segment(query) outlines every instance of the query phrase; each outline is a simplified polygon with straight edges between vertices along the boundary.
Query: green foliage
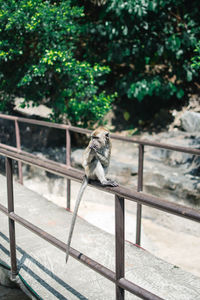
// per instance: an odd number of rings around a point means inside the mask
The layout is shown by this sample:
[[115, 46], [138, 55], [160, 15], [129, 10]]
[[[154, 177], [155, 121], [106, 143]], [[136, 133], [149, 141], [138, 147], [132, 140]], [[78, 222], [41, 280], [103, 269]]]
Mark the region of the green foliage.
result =
[[199, 68], [200, 70], [200, 40], [197, 45], [195, 50], [194, 51], [196, 55], [192, 58], [192, 67], [198, 70]]
[[91, 99], [87, 101], [82, 100], [77, 99], [77, 97], [72, 98], [69, 103], [68, 107], [69, 111], [70, 121], [74, 121], [76, 124], [91, 125], [94, 123], [88, 122], [88, 120], [94, 121], [95, 120], [99, 120], [99, 122], [102, 126], [102, 119], [105, 114], [110, 110], [110, 105], [113, 101], [116, 95], [117, 94], [114, 94], [110, 96], [106, 96], [105, 92], [103, 92], [98, 95], [98, 98], [95, 94]]
[[91, 61], [100, 62], [104, 61], [111, 69], [109, 82], [113, 83], [112, 88], [117, 91], [120, 99], [135, 102], [136, 98], [139, 102], [148, 98], [150, 101], [156, 97], [164, 100], [169, 103], [173, 99], [185, 99], [188, 93], [195, 90], [194, 82], [198, 80], [198, 73], [191, 65], [191, 56], [194, 49], [200, 36], [199, 1], [173, 0], [109, 0], [106, 5], [99, 8], [95, 8], [90, 5], [86, 6], [87, 16], [85, 20], [85, 57]]
[[[200, 47], [198, 43], [200, 35], [199, 0], [188, 1], [184, 0], [107, 0], [106, 4], [99, 7], [94, 5], [92, 1], [72, 0], [47, 1], [41, 0], [0, 0], [0, 89], [1, 109], [8, 109], [8, 97], [18, 96], [25, 97], [24, 106], [28, 100], [33, 100], [34, 105], [44, 103], [53, 109], [52, 120], [60, 121], [65, 116], [74, 124], [87, 126], [101, 120], [104, 114], [111, 108], [111, 103], [115, 100], [115, 90], [119, 96], [116, 104], [123, 107], [126, 102], [124, 120], [132, 121], [132, 113], [129, 108], [134, 110], [139, 105], [141, 110], [150, 112], [170, 103], [187, 99], [189, 93], [196, 92], [195, 88], [199, 85]], [[149, 105], [145, 108], [147, 102], [155, 103]], [[196, 47], [196, 56], [192, 59]], [[137, 117], [142, 120], [142, 116]], [[139, 109], [136, 109], [138, 115]]]
[[[0, 90], [11, 97], [12, 95], [25, 97], [24, 103], [21, 106], [26, 106], [29, 100], [33, 100], [33, 105], [37, 105], [43, 102], [53, 109], [52, 120], [61, 121], [65, 115], [74, 124], [87, 126], [99, 121], [110, 108], [114, 96], [110, 96], [100, 90], [103, 86], [105, 81], [105, 76], [110, 72], [109, 68], [97, 63], [90, 63], [77, 58], [77, 46], [80, 39], [80, 35], [81, 29], [79, 23], [84, 16], [83, 9], [77, 6], [71, 4], [71, 0], [65, 1], [23, 0], [19, 1], [15, 0], [10, 0], [6, 1], [0, 0], [0, 35], [1, 39], [0, 46]], [[5, 110], [5, 98], [2, 98], [1, 110]]]
[[161, 78], [157, 76], [150, 79], [144, 79], [132, 84], [131, 85], [129, 90], [128, 91], [128, 97], [131, 98], [137, 98], [140, 103], [146, 96], [160, 96], [160, 94], [166, 95], [165, 96], [166, 100], [170, 98], [171, 96], [175, 95], [179, 99], [183, 97], [184, 96], [184, 92], [182, 88], [178, 88], [176, 85], [171, 82], [165, 83], [162, 82], [162, 78]]
[[12, 110], [12, 103], [11, 98], [7, 93], [1, 92], [0, 93], [0, 112], [4, 112], [9, 113], [10, 110]]

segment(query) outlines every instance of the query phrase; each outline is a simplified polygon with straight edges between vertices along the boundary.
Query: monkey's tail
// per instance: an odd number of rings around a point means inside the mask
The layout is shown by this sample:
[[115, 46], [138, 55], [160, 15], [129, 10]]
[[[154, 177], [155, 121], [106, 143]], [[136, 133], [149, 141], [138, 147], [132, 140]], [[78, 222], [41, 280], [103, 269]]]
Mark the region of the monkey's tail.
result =
[[69, 251], [72, 238], [73, 232], [75, 225], [78, 209], [84, 192], [87, 186], [88, 182], [88, 180], [86, 176], [84, 176], [82, 184], [80, 189], [78, 195], [75, 206], [71, 223], [68, 239], [66, 251], [66, 263], [67, 263], [69, 256]]

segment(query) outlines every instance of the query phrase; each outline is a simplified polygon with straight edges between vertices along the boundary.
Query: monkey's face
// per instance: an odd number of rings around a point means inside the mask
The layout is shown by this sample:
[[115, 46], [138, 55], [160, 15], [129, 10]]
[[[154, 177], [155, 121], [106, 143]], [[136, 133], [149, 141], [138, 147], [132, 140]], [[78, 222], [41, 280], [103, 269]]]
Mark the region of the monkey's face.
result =
[[103, 128], [99, 128], [97, 129], [92, 133], [91, 138], [91, 142], [94, 147], [98, 149], [104, 148], [104, 147], [108, 146], [108, 145], [110, 142], [109, 132], [105, 129]]

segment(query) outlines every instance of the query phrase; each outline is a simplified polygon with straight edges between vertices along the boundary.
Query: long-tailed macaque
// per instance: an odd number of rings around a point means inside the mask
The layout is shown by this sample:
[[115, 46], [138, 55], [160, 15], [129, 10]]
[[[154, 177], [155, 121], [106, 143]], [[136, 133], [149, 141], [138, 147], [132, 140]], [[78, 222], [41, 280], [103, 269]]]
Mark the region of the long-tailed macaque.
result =
[[107, 170], [108, 172], [108, 167], [110, 162], [111, 148], [111, 143], [108, 129], [101, 127], [93, 131], [91, 135], [91, 139], [87, 147], [84, 152], [83, 158], [83, 162], [82, 164], [85, 171], [85, 175], [80, 189], [78, 195], [75, 206], [74, 210], [70, 229], [68, 239], [66, 251], [66, 262], [68, 261], [70, 245], [71, 244], [72, 236], [76, 220], [78, 210], [81, 199], [89, 181], [92, 180], [97, 180], [104, 186], [109, 186], [114, 187], [118, 186], [117, 182], [106, 178]]

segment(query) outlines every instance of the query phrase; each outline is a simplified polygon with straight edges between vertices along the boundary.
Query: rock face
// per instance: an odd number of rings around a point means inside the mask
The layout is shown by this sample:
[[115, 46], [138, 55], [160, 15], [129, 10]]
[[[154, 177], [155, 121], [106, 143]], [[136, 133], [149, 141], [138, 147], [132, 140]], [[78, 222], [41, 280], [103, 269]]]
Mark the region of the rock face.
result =
[[[144, 187], [145, 191], [164, 198], [171, 200], [185, 202], [192, 205], [200, 205], [200, 157], [194, 155], [158, 148], [149, 148], [149, 151], [145, 155], [146, 159], [145, 163], [144, 178]], [[199, 149], [200, 145], [200, 133], [195, 135], [186, 133], [180, 131], [157, 134], [153, 137], [148, 137], [160, 142], [180, 146], [190, 147]]]
[[187, 132], [200, 132], [200, 113], [189, 111], [188, 111], [184, 113], [181, 118], [181, 125], [183, 129]]

